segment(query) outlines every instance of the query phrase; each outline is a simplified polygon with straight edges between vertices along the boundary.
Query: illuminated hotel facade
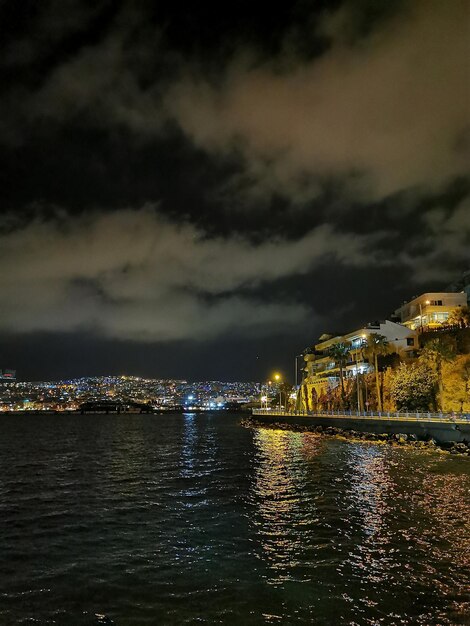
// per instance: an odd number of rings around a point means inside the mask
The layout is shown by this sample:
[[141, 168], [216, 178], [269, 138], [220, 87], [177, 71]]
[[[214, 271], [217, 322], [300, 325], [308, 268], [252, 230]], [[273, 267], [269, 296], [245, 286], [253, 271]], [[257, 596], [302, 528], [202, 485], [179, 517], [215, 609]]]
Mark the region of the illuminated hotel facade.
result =
[[369, 335], [376, 334], [384, 336], [392, 349], [406, 359], [414, 357], [418, 346], [418, 337], [415, 331], [401, 324], [387, 320], [380, 322], [372, 323], [344, 335], [322, 335], [319, 342], [314, 347], [313, 353], [304, 355], [305, 363], [305, 371], [306, 375], [304, 382], [309, 389], [313, 388], [318, 395], [336, 387], [339, 383], [339, 368], [333, 357], [328, 353], [335, 344], [342, 344], [349, 349], [347, 360], [343, 368], [345, 379], [374, 371], [374, 366], [364, 358], [364, 349]]
[[467, 305], [467, 294], [464, 292], [457, 293], [445, 292], [430, 292], [421, 295], [404, 304], [396, 310], [394, 314], [401, 323], [410, 329], [419, 331], [429, 329], [434, 329], [447, 324], [449, 318], [452, 312], [459, 308]]
[[425, 293], [405, 303], [394, 312], [393, 321], [389, 320], [366, 325], [362, 328], [346, 334], [322, 335], [310, 354], [305, 354], [305, 376], [303, 383], [320, 395], [338, 386], [340, 379], [339, 367], [330, 353], [330, 349], [336, 344], [342, 344], [349, 350], [343, 370], [345, 380], [374, 371], [374, 366], [365, 359], [364, 350], [368, 335], [373, 333], [384, 336], [391, 348], [403, 359], [415, 358], [419, 347], [418, 333], [428, 330], [435, 330], [446, 326], [452, 312], [467, 305], [467, 292], [463, 290], [459, 292], [431, 292]]

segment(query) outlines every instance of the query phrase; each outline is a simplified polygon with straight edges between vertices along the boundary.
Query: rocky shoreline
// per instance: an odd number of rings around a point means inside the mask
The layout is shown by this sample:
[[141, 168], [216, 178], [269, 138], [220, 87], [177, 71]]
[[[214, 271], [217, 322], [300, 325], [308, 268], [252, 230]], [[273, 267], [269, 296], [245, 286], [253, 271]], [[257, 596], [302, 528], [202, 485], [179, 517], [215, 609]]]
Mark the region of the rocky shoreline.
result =
[[250, 417], [242, 420], [242, 425], [251, 428], [266, 428], [280, 430], [299, 432], [305, 432], [348, 440], [373, 442], [397, 446], [409, 446], [420, 449], [427, 450], [425, 449], [466, 456], [470, 457], [470, 443], [446, 442], [439, 443], [431, 438], [428, 440], [419, 440], [416, 435], [402, 433], [394, 434], [388, 434], [384, 433], [380, 434], [361, 432], [353, 430], [346, 430], [331, 426], [298, 425], [288, 424], [281, 421], [268, 423], [267, 422]]

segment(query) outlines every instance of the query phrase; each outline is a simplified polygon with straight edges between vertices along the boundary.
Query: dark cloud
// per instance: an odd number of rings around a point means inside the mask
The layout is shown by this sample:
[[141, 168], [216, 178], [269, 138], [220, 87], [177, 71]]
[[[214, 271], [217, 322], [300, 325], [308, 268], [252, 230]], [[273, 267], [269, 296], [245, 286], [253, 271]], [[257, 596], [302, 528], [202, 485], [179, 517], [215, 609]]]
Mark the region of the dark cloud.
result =
[[[415, 2], [411, 10], [396, 16], [356, 45], [347, 45], [339, 38], [325, 54], [306, 63], [294, 58], [283, 72], [269, 62], [258, 64], [251, 54], [240, 53], [227, 67], [224, 82], [215, 85], [190, 69], [166, 94], [166, 107], [194, 142], [217, 154], [237, 149], [244, 154], [248, 173], [257, 192], [272, 193], [273, 189], [301, 201], [318, 192], [318, 181], [335, 175], [344, 178], [348, 197], [368, 198], [383, 197], [407, 188], [435, 189], [453, 177], [468, 173], [469, 154], [464, 143], [456, 147], [468, 128], [470, 106], [468, 84], [469, 68], [468, 3], [457, 0], [449, 4], [438, 2]], [[305, 183], [307, 175], [313, 180], [310, 187]], [[335, 36], [330, 22], [328, 32]]]
[[112, 337], [145, 341], [165, 341], [178, 339], [203, 340], [229, 332], [246, 334], [255, 331], [264, 335], [286, 324], [293, 325], [304, 322], [310, 312], [301, 302], [260, 298], [256, 289], [281, 279], [306, 274], [326, 259], [332, 262], [361, 266], [370, 262], [373, 239], [369, 236], [359, 237], [337, 232], [325, 224], [296, 240], [274, 239], [254, 245], [241, 236], [210, 238], [190, 224], [169, 222], [149, 206], [138, 210], [88, 213], [75, 218], [60, 214], [54, 219], [36, 219], [13, 229], [9, 227], [0, 238], [0, 262], [10, 268], [0, 279], [4, 302], [0, 330], [12, 331], [95, 330]]
[[[271, 61], [259, 56], [252, 46], [237, 48], [214, 83], [206, 66], [166, 49], [161, 25], [146, 26], [142, 12], [123, 8], [101, 40], [82, 46], [78, 52], [52, 68], [39, 88], [25, 95], [24, 117], [32, 124], [48, 121], [60, 124], [86, 114], [89, 123], [99, 126], [125, 126], [142, 138], [163, 133], [167, 119], [173, 119], [195, 144], [215, 155], [237, 152], [245, 159], [240, 186], [243, 193], [251, 189], [254, 198], [278, 192], [300, 203], [318, 194], [326, 178], [341, 177], [347, 197], [382, 197], [411, 187], [434, 188], [453, 177], [467, 173], [469, 153], [464, 138], [468, 132], [469, 94], [468, 2], [457, 0], [451, 3], [418, 2], [379, 24], [358, 42], [346, 43], [344, 33], [348, 24], [357, 31], [357, 12], [347, 3], [335, 12], [321, 12], [312, 28], [329, 36], [332, 45], [322, 55], [306, 60], [285, 47]], [[162, 70], [171, 67], [175, 72], [172, 78]], [[70, 23], [64, 20], [65, 32]]]
[[470, 197], [468, 196], [452, 208], [437, 206], [422, 213], [421, 219], [418, 223], [419, 231], [419, 237], [415, 237], [408, 247], [400, 253], [400, 259], [408, 269], [411, 279], [418, 284], [439, 280], [443, 282], [452, 282], [453, 273], [457, 273], [456, 266], [465, 267], [469, 263], [470, 253]]
[[469, 263], [470, 219], [468, 165], [469, 73], [468, 4], [465, 0], [413, 2], [341, 1], [292, 2], [275, 11], [271, 2], [190, 5], [186, 3], [45, 1], [1, 6], [0, 70], [3, 75], [0, 108], [0, 184], [3, 212], [0, 241], [2, 303], [0, 330], [4, 337], [72, 337], [104, 342], [109, 350], [113, 340], [130, 353], [159, 344], [162, 350], [215, 350], [237, 338], [241, 351], [232, 358], [241, 364], [243, 347], [252, 344], [273, 358], [272, 341], [281, 349], [295, 351], [325, 327], [339, 328], [386, 315], [412, 290], [441, 286]]

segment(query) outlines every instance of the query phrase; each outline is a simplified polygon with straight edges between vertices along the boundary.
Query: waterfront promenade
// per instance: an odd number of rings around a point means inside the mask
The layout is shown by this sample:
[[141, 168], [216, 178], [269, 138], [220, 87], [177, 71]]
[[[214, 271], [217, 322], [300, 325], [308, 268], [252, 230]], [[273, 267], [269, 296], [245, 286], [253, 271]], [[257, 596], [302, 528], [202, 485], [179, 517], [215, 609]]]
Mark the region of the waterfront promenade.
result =
[[309, 425], [326, 427], [331, 426], [344, 430], [356, 430], [362, 432], [397, 434], [401, 433], [414, 436], [423, 440], [432, 438], [439, 442], [470, 442], [470, 414], [452, 414], [425, 412], [395, 412], [319, 411], [288, 411], [277, 409], [253, 409], [252, 415], [270, 423], [280, 421], [294, 425]]
[[253, 415], [305, 416], [303, 417], [316, 416], [341, 417], [348, 416], [360, 419], [388, 419], [403, 420], [407, 421], [412, 420], [418, 421], [429, 420], [433, 420], [441, 422], [449, 422], [453, 423], [460, 422], [466, 423], [470, 422], [470, 413], [457, 413], [421, 412], [410, 411], [404, 412], [395, 412], [385, 411], [379, 412], [342, 410], [316, 411], [287, 411], [283, 409], [253, 409]]

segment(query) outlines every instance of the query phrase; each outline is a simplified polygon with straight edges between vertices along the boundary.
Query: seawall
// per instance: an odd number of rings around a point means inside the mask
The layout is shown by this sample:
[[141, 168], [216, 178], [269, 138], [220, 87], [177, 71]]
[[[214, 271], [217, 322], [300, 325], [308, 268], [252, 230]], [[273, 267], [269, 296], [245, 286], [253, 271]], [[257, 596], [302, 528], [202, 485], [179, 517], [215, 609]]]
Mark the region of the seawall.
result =
[[271, 424], [280, 422], [294, 426], [320, 426], [324, 428], [332, 427], [346, 431], [352, 430], [363, 433], [384, 434], [402, 434], [411, 435], [422, 441], [433, 439], [439, 443], [453, 442], [458, 443], [470, 443], [470, 420], [465, 419], [433, 418], [402, 416], [389, 417], [368, 415], [314, 414], [291, 413], [280, 411], [270, 411], [253, 409], [252, 415], [259, 421]]

